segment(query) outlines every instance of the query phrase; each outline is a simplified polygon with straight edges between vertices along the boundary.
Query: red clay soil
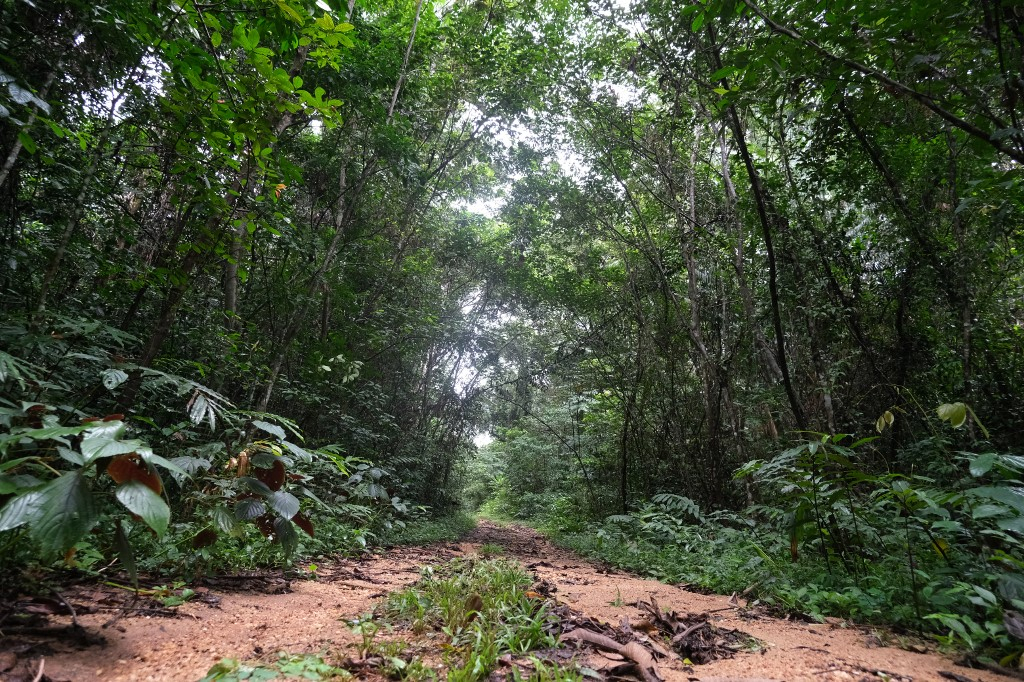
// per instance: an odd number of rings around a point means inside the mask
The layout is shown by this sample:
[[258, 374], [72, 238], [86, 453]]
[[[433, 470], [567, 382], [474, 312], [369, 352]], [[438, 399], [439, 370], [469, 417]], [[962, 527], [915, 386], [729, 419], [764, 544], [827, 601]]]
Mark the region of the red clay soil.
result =
[[[882, 644], [876, 632], [838, 622], [819, 624], [763, 616], [727, 596], [705, 595], [606, 568], [553, 546], [533, 530], [516, 526], [499, 526], [485, 521], [460, 543], [396, 549], [380, 556], [340, 561], [318, 570], [318, 580], [225, 580], [177, 609], [172, 618], [161, 608], [129, 612], [115, 621], [117, 609], [76, 616], [86, 635], [69, 627], [65, 638], [41, 638], [29, 632], [14, 635], [0, 631], [0, 679], [34, 681], [42, 659], [45, 671], [38, 681], [196, 681], [223, 657], [266, 662], [276, 661], [279, 652], [321, 654], [331, 663], [352, 656], [358, 639], [345, 623], [371, 610], [385, 594], [416, 582], [421, 567], [476, 554], [483, 544], [501, 545], [506, 556], [520, 560], [533, 573], [555, 601], [596, 620], [618, 626], [625, 622], [639, 631], [650, 625], [636, 603], [655, 600], [662, 610], [686, 614], [706, 613], [717, 631], [738, 630], [760, 641], [727, 658], [700, 665], [686, 665], [679, 658], [661, 660], [659, 670], [665, 682], [774, 680], [798, 682], [889, 680], [976, 682], [1004, 682], [1009, 679], [991, 672], [958, 667], [952, 660], [932, 651], [920, 653]], [[72, 625], [69, 615], [49, 615], [46, 628]], [[590, 653], [586, 665], [599, 668], [601, 655]], [[89, 643], [100, 636], [106, 643]]]

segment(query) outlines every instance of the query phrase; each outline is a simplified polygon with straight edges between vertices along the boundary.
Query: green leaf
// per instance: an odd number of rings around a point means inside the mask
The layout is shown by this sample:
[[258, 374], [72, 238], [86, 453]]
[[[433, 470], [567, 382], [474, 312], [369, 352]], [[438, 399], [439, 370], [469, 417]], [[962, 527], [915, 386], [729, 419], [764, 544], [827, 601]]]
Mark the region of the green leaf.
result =
[[18, 138], [27, 153], [34, 154], [37, 150], [37, 145], [31, 136], [25, 131], [18, 132]]
[[118, 487], [116, 494], [117, 499], [130, 511], [137, 515], [157, 533], [158, 537], [162, 537], [168, 526], [170, 518], [170, 509], [164, 500], [153, 490], [141, 482], [132, 480], [125, 483]]
[[979, 477], [989, 472], [997, 459], [996, 453], [986, 453], [976, 457], [970, 464], [970, 472], [972, 476]]
[[1017, 516], [1019, 517], [1000, 519], [996, 521], [996, 525], [1001, 529], [1006, 531], [1010, 531], [1024, 535], [1024, 516]]
[[69, 442], [63, 436], [77, 435], [89, 429], [91, 425], [81, 425], [83, 426], [59, 427], [50, 427], [38, 429], [33, 429], [11, 434], [10, 438], [14, 440], [18, 440], [26, 438], [37, 441], [44, 440], [57, 440], [65, 443]]
[[300, 506], [299, 500], [296, 497], [285, 491], [275, 491], [267, 497], [267, 501], [276, 512], [286, 519], [290, 519], [298, 513]]
[[229, 510], [222, 506], [213, 508], [210, 515], [216, 528], [225, 533], [230, 533], [236, 528], [236, 520]]
[[959, 428], [965, 423], [967, 413], [965, 404], [961, 402], [940, 405], [937, 409], [937, 413], [940, 419], [944, 421], [948, 421], [953, 428]]
[[82, 469], [62, 475], [53, 480], [39, 491], [40, 511], [32, 521], [30, 534], [43, 548], [44, 552], [57, 552], [66, 550], [71, 547], [92, 528], [98, 519], [98, 514], [95, 503]]
[[222, 35], [218, 32], [213, 32], [210, 37], [212, 46], [215, 48], [219, 47], [222, 43], [223, 39]]
[[43, 498], [41, 491], [32, 491], [19, 496], [9, 501], [0, 513], [0, 532], [11, 530], [34, 520], [40, 512]]
[[119, 440], [125, 434], [126, 426], [122, 421], [92, 423], [83, 436], [80, 448], [86, 464], [101, 458], [134, 452], [137, 448], [142, 446], [141, 442], [136, 440], [126, 441]]
[[311, 453], [303, 448], [287, 441], [282, 441], [282, 444], [291, 452], [304, 462], [311, 462], [313, 458]]
[[732, 76], [739, 71], [735, 66], [725, 66], [712, 74], [709, 79], [712, 82], [721, 80]]
[[[150, 448], [143, 446], [136, 450], [143, 460], [145, 462], [151, 465], [159, 466], [180, 477], [187, 478], [191, 476], [189, 472], [179, 466], [173, 461], [168, 460], [161, 456], [154, 454]], [[206, 464], [207, 469], [211, 464], [205, 460], [201, 460]], [[175, 458], [177, 459], [193, 459], [195, 458]]]
[[1024, 488], [1004, 486], [986, 486], [969, 489], [967, 493], [980, 498], [997, 501], [1009, 506], [1021, 513], [1024, 514]]
[[253, 427], [257, 428], [278, 438], [278, 440], [284, 441], [286, 437], [285, 431], [280, 426], [259, 420], [253, 420], [251, 423]]
[[59, 445], [57, 448], [58, 455], [63, 459], [77, 466], [82, 466], [86, 464], [84, 457], [77, 451]]
[[0, 475], [0, 495], [10, 495], [19, 492], [23, 488], [16, 481], [14, 477], [6, 475]]
[[13, 468], [23, 463], [30, 461], [38, 461], [38, 457], [24, 457], [15, 459], [0, 463], [0, 472], [3, 472]]
[[298, 535], [292, 522], [284, 518], [276, 518], [274, 521], [274, 532], [276, 537], [281, 544], [283, 550], [286, 557], [291, 557], [298, 544]]
[[998, 602], [996, 596], [990, 591], [980, 586], [972, 585], [974, 590], [983, 601], [989, 605], [994, 605]]
[[242, 477], [237, 480], [244, 485], [252, 492], [264, 496], [270, 496], [273, 492], [267, 484], [257, 479], [250, 477]]
[[1008, 513], [1008, 510], [1006, 506], [997, 504], [980, 504], [972, 510], [972, 517], [977, 520], [988, 518], [995, 516], [1002, 516]]
[[133, 586], [138, 589], [138, 574], [133, 552], [124, 530], [120, 519], [116, 520], [115, 547], [120, 561], [125, 570], [128, 574]]
[[240, 500], [236, 503], [234, 513], [236, 519], [245, 521], [258, 517], [266, 513], [266, 507], [262, 501], [255, 499], [248, 498]]
[[290, 6], [283, 0], [279, 0], [278, 5], [281, 10], [293, 21], [300, 24], [303, 23], [303, 17], [295, 9]]

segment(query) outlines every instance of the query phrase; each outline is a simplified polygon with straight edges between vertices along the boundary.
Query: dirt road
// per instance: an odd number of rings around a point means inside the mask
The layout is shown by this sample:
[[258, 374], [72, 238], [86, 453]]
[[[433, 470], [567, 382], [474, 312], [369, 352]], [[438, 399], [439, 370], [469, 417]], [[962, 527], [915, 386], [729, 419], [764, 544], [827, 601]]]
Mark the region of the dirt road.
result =
[[47, 678], [56, 681], [196, 681], [224, 656], [253, 661], [276, 661], [278, 652], [323, 654], [326, 660], [339, 660], [350, 655], [358, 639], [344, 623], [370, 611], [385, 594], [416, 582], [420, 567], [478, 553], [482, 545], [500, 545], [505, 556], [519, 560], [549, 588], [553, 599], [595, 619], [618, 625], [625, 619], [640, 632], [645, 617], [635, 604], [655, 598], [661, 609], [686, 614], [706, 612], [716, 629], [742, 631], [762, 643], [706, 665], [687, 665], [679, 659], [660, 661], [660, 671], [666, 682], [782, 680], [788, 681], [879, 680], [940, 680], [997, 682], [1009, 679], [992, 673], [961, 668], [941, 655], [880, 646], [878, 638], [866, 630], [838, 623], [816, 624], [767, 617], [724, 596], [704, 595], [605, 568], [555, 547], [533, 530], [515, 526], [499, 526], [485, 521], [460, 543], [391, 550], [384, 555], [355, 560], [344, 560], [318, 570], [318, 579], [278, 584], [266, 579], [219, 584], [202, 599], [179, 606], [177, 618], [137, 615], [125, 617], [111, 624], [110, 613], [81, 614], [77, 619], [87, 629], [106, 638], [105, 646], [51, 641], [26, 649], [24, 644], [0, 641], [0, 657], [15, 654], [23, 660], [7, 674], [9, 679], [36, 669], [42, 654]]

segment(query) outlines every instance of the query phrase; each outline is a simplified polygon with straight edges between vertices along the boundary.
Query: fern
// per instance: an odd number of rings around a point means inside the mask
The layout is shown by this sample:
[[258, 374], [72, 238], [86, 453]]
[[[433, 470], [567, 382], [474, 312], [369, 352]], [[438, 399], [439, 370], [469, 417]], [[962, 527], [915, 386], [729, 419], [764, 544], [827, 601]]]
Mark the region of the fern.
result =
[[688, 515], [698, 522], [703, 522], [704, 518], [698, 504], [688, 497], [670, 493], [660, 493], [652, 497], [652, 501], [656, 504], [661, 506], [663, 510], [673, 515], [682, 514]]

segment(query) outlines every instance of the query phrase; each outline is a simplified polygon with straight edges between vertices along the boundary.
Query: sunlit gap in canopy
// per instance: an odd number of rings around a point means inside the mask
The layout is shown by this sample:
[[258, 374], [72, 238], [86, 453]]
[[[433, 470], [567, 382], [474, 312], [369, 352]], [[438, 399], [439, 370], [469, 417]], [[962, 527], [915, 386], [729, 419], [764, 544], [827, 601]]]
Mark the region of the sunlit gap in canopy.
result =
[[[480, 341], [490, 335], [498, 333], [500, 329], [516, 318], [506, 311], [490, 309], [484, 299], [484, 290], [478, 286], [466, 294], [461, 305], [461, 312], [467, 322], [466, 326], [473, 340], [466, 352], [460, 356], [459, 363], [455, 370], [455, 379], [454, 386], [457, 394], [464, 399], [475, 393], [487, 390], [488, 380], [485, 352], [482, 350]], [[477, 430], [473, 438], [474, 445], [482, 448], [494, 440], [489, 432]]]

